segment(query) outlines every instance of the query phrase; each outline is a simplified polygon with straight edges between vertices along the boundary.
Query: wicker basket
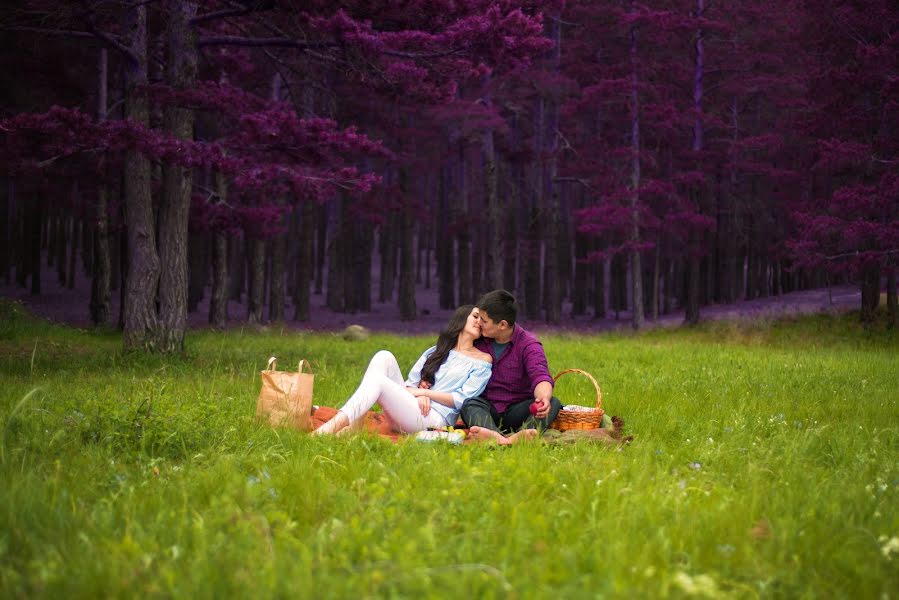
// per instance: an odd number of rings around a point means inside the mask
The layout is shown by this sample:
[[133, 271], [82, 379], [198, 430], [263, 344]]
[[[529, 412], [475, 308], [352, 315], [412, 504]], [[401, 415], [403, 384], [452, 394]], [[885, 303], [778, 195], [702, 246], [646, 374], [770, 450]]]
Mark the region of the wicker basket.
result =
[[599, 385], [593, 376], [585, 371], [578, 369], [567, 369], [557, 373], [553, 380], [557, 382], [561, 376], [570, 373], [578, 373], [588, 378], [595, 388], [596, 396], [596, 405], [593, 409], [586, 411], [561, 410], [556, 418], [549, 427], [560, 431], [573, 430], [583, 430], [596, 429], [600, 428], [604, 412], [601, 405], [601, 401], [602, 397]]

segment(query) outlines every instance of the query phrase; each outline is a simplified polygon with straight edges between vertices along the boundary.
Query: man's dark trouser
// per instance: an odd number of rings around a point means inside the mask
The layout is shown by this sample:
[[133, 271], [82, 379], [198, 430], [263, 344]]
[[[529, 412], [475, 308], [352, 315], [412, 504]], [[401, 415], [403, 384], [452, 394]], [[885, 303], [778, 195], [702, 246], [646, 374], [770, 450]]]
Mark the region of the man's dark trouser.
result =
[[461, 417], [467, 426], [480, 426], [506, 434], [517, 431], [523, 427], [533, 429], [546, 430], [555, 419], [562, 408], [562, 404], [558, 398], [552, 396], [550, 410], [546, 417], [542, 419], [533, 418], [530, 412], [531, 399], [509, 405], [504, 413], [498, 413], [496, 409], [486, 398], [479, 396], [465, 401], [461, 409]]

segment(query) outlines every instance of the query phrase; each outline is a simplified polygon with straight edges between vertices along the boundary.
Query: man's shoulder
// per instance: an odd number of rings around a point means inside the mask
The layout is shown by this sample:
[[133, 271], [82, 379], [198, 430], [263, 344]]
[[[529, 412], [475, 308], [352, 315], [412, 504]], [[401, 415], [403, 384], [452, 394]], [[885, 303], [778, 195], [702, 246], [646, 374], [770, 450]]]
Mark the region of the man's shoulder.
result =
[[520, 345], [529, 345], [535, 343], [541, 343], [537, 336], [516, 323], [514, 332], [515, 342]]

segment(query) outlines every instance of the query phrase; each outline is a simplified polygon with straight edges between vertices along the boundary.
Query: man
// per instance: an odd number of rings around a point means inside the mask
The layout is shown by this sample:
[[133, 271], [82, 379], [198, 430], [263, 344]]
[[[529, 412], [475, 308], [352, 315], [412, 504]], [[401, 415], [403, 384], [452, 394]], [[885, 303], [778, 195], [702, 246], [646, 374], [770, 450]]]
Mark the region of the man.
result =
[[[474, 439], [493, 440], [501, 444], [509, 444], [538, 435], [535, 427], [545, 430], [553, 421], [563, 406], [552, 394], [554, 383], [549, 371], [543, 346], [535, 336], [516, 324], [517, 305], [512, 294], [505, 290], [495, 290], [482, 296], [477, 302], [482, 338], [474, 345], [481, 351], [493, 356], [493, 368], [491, 377], [482, 395], [465, 401], [461, 409], [461, 416], [470, 429], [470, 434]], [[532, 417], [531, 404], [535, 404], [536, 412]]]

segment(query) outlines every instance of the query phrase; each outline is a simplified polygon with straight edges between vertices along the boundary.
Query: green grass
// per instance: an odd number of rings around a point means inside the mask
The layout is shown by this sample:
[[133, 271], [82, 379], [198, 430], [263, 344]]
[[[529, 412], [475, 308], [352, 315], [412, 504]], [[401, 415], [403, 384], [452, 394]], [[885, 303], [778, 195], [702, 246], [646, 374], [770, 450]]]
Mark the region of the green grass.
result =
[[[508, 449], [388, 441], [368, 436], [330, 440], [261, 426], [253, 418], [260, 369], [272, 353], [285, 365], [309, 357], [316, 368], [316, 403], [337, 405], [351, 392], [374, 350], [389, 347], [406, 369], [432, 339], [379, 336], [353, 343], [329, 334], [192, 332], [183, 358], [122, 354], [116, 333], [73, 330], [35, 320], [14, 303], [0, 302], [0, 597], [178, 596], [183, 597], [667, 597], [895, 597], [899, 579], [899, 513], [899, 335], [880, 324], [864, 328], [851, 317], [818, 316], [777, 322], [708, 324], [697, 329], [597, 336], [543, 335], [552, 370], [578, 366], [596, 375], [609, 413], [623, 416], [634, 443], [625, 447], [524, 445]], [[590, 403], [590, 384], [573, 375], [560, 380], [558, 390], [565, 400]]]

